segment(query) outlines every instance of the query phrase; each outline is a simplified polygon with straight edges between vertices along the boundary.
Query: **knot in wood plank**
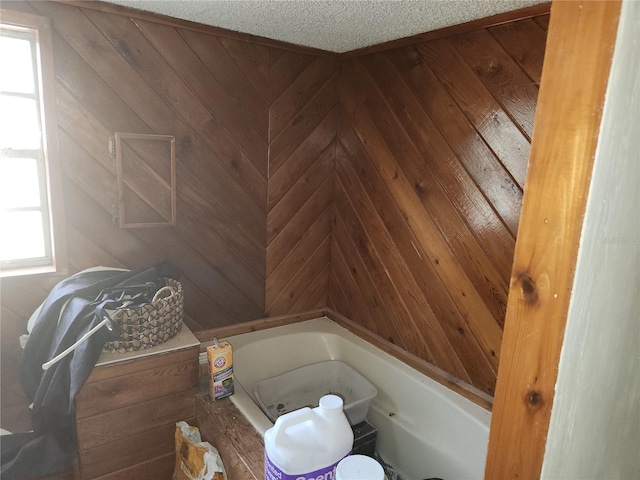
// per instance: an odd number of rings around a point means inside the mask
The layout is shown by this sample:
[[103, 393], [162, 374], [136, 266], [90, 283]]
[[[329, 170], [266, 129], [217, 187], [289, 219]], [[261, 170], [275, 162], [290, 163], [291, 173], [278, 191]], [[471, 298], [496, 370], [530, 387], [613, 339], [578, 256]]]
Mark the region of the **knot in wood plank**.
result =
[[525, 397], [525, 402], [529, 408], [538, 408], [542, 406], [543, 402], [543, 398], [541, 392], [534, 390], [530, 390]]
[[532, 305], [536, 305], [539, 299], [538, 290], [535, 281], [526, 273], [521, 273], [518, 277], [518, 282], [521, 288], [522, 296], [527, 304]]

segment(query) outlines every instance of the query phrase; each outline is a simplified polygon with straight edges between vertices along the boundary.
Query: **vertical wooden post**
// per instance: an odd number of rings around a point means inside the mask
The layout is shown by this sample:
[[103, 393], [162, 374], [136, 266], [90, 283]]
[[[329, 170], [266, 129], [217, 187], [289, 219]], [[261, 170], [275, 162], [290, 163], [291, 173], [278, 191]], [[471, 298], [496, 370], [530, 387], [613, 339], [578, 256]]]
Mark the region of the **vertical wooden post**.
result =
[[553, 3], [527, 179], [512, 272], [485, 476], [487, 480], [532, 479], [539, 478], [543, 460], [560, 355], [573, 282], [575, 266], [607, 83], [621, 6], [621, 1], [587, 1], [557, 1]]

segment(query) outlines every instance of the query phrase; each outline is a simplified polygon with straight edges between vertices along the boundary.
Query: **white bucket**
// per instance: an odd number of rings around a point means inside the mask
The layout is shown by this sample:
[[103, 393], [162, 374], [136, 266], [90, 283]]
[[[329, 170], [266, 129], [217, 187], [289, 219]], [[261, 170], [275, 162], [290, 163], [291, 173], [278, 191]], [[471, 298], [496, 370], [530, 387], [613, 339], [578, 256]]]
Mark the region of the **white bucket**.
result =
[[364, 421], [372, 401], [377, 394], [377, 389], [364, 377], [348, 365], [338, 360], [329, 360], [308, 365], [292, 370], [280, 375], [262, 380], [255, 385], [254, 392], [256, 400], [263, 411], [273, 423], [279, 416], [304, 407], [315, 407], [322, 396], [330, 394], [340, 396], [344, 403], [344, 412], [352, 427]]

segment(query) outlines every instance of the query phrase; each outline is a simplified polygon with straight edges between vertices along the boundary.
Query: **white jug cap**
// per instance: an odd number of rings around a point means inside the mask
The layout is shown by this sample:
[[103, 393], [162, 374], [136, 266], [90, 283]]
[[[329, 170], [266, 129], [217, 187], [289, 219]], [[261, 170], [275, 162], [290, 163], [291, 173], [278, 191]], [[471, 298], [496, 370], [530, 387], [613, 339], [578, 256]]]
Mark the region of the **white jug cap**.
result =
[[342, 411], [344, 402], [340, 397], [336, 395], [329, 394], [321, 397], [319, 401], [319, 405], [322, 409], [329, 410], [337, 410]]
[[363, 455], [352, 455], [345, 458], [338, 463], [336, 470], [336, 480], [384, 480], [385, 478], [384, 471], [381, 465], [374, 459]]

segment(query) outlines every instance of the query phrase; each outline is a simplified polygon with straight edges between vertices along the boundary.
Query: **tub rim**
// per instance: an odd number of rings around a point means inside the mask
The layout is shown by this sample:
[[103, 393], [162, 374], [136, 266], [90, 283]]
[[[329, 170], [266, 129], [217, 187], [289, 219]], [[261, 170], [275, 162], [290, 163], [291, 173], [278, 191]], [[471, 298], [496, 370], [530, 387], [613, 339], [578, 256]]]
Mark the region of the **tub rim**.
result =
[[465, 381], [461, 380], [415, 355], [382, 338], [339, 313], [329, 308], [321, 308], [300, 313], [283, 315], [263, 318], [237, 324], [210, 329], [194, 333], [201, 343], [201, 352], [206, 350], [207, 346], [212, 344], [214, 338], [226, 338], [237, 335], [299, 323], [323, 317], [328, 319], [369, 343], [447, 388], [457, 393], [491, 413], [493, 407], [494, 397]]

